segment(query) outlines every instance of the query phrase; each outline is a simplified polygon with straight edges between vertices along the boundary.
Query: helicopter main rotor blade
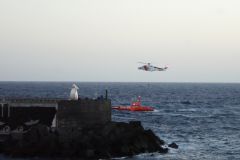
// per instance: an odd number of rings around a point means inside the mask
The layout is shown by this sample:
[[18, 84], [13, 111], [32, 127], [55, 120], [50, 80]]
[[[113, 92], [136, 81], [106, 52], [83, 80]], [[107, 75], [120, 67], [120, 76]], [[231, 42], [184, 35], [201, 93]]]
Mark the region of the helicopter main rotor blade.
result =
[[142, 62], [138, 62], [138, 63], [143, 64], [150, 64], [148, 63]]

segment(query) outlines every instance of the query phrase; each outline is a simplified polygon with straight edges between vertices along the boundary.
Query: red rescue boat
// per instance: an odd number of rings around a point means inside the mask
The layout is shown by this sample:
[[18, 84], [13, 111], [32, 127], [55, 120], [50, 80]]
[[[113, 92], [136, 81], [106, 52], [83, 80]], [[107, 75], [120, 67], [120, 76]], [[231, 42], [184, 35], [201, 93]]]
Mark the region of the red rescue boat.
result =
[[154, 111], [154, 108], [149, 106], [142, 106], [141, 103], [141, 97], [139, 96], [137, 101], [132, 102], [131, 106], [115, 106], [111, 108], [113, 109], [120, 110], [135, 111]]

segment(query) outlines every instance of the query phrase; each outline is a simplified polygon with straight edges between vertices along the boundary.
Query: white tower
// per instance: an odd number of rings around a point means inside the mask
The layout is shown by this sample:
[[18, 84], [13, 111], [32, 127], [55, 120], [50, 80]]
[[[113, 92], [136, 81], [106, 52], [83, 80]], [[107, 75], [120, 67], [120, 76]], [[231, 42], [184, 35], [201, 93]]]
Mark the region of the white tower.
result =
[[78, 100], [78, 91], [77, 90], [79, 89], [77, 85], [75, 84], [73, 84], [72, 87], [70, 94], [70, 100]]

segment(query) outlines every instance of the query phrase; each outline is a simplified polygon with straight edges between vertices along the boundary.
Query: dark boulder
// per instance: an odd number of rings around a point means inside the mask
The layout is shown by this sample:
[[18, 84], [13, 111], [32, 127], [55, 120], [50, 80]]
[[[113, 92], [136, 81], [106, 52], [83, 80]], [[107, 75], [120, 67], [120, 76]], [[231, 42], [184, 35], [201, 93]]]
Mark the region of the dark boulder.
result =
[[178, 145], [174, 142], [170, 144], [167, 146], [175, 149], [178, 149]]
[[47, 127], [43, 125], [39, 125], [34, 127], [28, 132], [23, 134], [21, 139], [16, 139], [11, 136], [7, 140], [5, 144], [4, 142], [4, 147], [3, 152], [14, 156], [32, 156], [36, 155], [47, 156], [51, 156], [57, 154], [58, 150], [58, 143], [57, 134], [50, 131], [49, 131], [48, 127]]
[[141, 122], [132, 122], [128, 123], [118, 122], [112, 122], [104, 125], [87, 126], [83, 128], [70, 128], [60, 129], [56, 131], [51, 131], [48, 127], [41, 125], [36, 126], [26, 133], [22, 135], [22, 139], [14, 139], [13, 137], [9, 137], [4, 144], [2, 148], [4, 153], [12, 156], [23, 157], [29, 157], [33, 156], [44, 157], [68, 157], [88, 159], [96, 159], [103, 158], [110, 159], [111, 157], [115, 157], [130, 156], [146, 152], [150, 153], [151, 152], [167, 153], [168, 148], [163, 148], [164, 141], [160, 139], [150, 130], [146, 130], [142, 127]]

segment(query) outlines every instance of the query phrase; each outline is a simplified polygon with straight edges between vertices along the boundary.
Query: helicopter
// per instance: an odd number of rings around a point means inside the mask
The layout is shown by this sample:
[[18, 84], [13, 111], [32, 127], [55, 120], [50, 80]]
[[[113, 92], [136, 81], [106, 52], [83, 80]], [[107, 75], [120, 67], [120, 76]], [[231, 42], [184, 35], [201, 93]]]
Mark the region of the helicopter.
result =
[[137, 62], [145, 65], [142, 66], [137, 68], [140, 70], [149, 71], [151, 72], [156, 71], [166, 71], [168, 68], [168, 66], [162, 67], [157, 67], [150, 64], [152, 63], [149, 63]]

